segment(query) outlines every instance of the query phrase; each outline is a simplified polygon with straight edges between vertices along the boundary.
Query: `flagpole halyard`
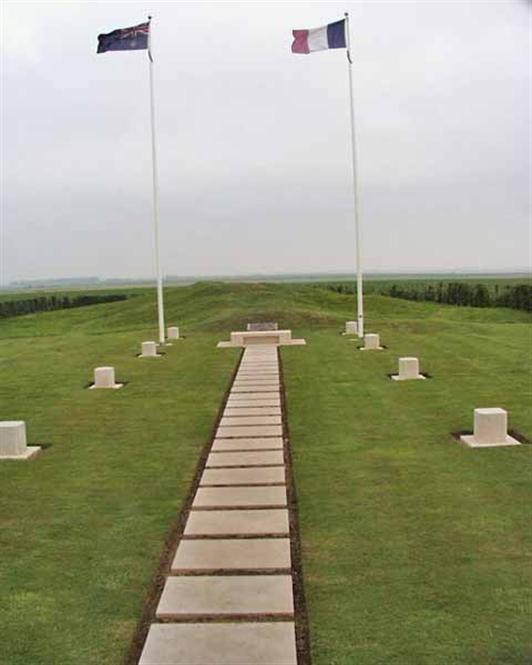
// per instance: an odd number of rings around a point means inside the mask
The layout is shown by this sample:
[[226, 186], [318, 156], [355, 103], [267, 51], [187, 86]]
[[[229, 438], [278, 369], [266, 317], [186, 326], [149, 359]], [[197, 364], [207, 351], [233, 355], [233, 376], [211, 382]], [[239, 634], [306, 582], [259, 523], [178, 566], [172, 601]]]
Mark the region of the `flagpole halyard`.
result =
[[158, 194], [158, 176], [156, 142], [154, 88], [153, 60], [151, 50], [151, 15], [148, 18], [148, 49], [149, 79], [150, 97], [152, 152], [153, 197], [153, 212], [154, 234], [155, 256], [157, 283], [157, 303], [158, 317], [159, 339], [160, 344], [164, 344], [165, 340], [164, 324], [164, 309], [163, 292], [162, 271], [160, 257], [159, 207]]
[[350, 49], [350, 38], [349, 15], [346, 11], [345, 16], [345, 32], [349, 89], [350, 101], [351, 146], [352, 158], [354, 213], [355, 230], [356, 252], [357, 276], [357, 333], [359, 338], [363, 338], [364, 334], [363, 282], [361, 256], [360, 224], [359, 223], [359, 200], [357, 178], [357, 150], [355, 124], [355, 112], [353, 86], [352, 61]]

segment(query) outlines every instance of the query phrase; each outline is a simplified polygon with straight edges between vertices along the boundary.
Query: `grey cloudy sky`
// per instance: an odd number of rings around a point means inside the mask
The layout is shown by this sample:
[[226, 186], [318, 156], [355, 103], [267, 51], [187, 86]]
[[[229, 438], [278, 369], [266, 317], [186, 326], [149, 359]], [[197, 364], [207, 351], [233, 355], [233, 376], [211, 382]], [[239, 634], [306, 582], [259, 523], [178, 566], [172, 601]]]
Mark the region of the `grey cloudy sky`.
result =
[[136, 277], [153, 275], [148, 72], [145, 51], [96, 54], [97, 34], [142, 22], [148, 13], [153, 13], [163, 267], [167, 275], [196, 275], [353, 270], [354, 255], [346, 54], [342, 49], [297, 56], [290, 53], [291, 29], [321, 26], [351, 12], [355, 77], [364, 268], [374, 271], [458, 269], [501, 270], [525, 268], [530, 264], [530, 3], [525, 0], [493, 2], [426, 2], [4, 2], [2, 20], [2, 280], [74, 276]]

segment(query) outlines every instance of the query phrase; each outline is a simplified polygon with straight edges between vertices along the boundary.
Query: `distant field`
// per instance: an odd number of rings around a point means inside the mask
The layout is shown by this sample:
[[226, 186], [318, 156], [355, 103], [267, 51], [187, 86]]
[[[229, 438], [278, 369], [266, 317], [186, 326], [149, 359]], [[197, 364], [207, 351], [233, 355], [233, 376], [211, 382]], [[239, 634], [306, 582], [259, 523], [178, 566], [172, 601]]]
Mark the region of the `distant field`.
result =
[[[439, 664], [518, 665], [532, 661], [532, 624], [528, 592], [532, 583], [531, 547], [532, 447], [477, 451], [465, 449], [452, 440], [451, 431], [470, 429], [474, 406], [501, 406], [509, 410], [511, 426], [532, 440], [532, 315], [519, 310], [462, 307], [398, 300], [379, 295], [368, 282], [367, 332], [379, 332], [388, 350], [371, 354], [355, 351], [355, 342], [339, 334], [345, 320], [353, 318], [354, 296], [334, 292], [324, 283], [228, 284], [209, 282], [166, 290], [167, 324], [179, 324], [187, 338], [167, 350], [166, 357], [152, 362], [135, 358], [141, 340], [154, 339], [155, 305], [152, 289], [126, 289], [137, 296], [124, 301], [0, 320], [1, 419], [26, 419], [31, 442], [49, 445], [40, 458], [27, 464], [0, 462], [0, 663], [7, 665], [116, 665], [127, 653], [167, 531], [178, 513], [238, 357], [237, 350], [216, 350], [215, 343], [251, 320], [275, 320], [307, 339], [307, 346], [282, 349], [282, 355], [301, 522], [306, 592], [315, 665]], [[432, 380], [395, 385], [387, 377], [401, 355], [418, 355]], [[93, 366], [110, 363], [129, 385], [113, 394], [86, 391]]]

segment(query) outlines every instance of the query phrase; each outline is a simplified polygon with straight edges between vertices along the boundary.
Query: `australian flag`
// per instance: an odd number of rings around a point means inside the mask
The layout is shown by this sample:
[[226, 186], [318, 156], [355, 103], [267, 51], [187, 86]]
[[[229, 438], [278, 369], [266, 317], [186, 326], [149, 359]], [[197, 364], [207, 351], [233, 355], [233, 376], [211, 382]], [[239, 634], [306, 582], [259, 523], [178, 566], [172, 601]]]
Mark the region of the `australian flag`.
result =
[[148, 48], [149, 21], [135, 26], [121, 29], [117, 29], [107, 34], [100, 34], [98, 37], [98, 44], [97, 53], [102, 53], [107, 51], [124, 50], [139, 50]]

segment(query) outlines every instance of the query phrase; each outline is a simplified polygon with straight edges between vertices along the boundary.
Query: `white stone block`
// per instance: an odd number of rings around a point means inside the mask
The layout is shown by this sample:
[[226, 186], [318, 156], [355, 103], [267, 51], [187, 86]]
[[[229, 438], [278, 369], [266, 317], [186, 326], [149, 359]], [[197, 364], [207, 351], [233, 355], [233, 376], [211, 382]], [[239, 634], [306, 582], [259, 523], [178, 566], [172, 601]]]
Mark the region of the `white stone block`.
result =
[[141, 357], [159, 357], [159, 354], [157, 352], [157, 343], [154, 341], [148, 341], [142, 342], [141, 349]]
[[507, 434], [507, 411], [500, 408], [478, 408], [474, 410], [474, 435], [465, 435], [460, 437], [463, 442], [472, 447], [491, 447], [513, 445], [520, 445], [520, 442]]
[[345, 329], [344, 334], [347, 335], [354, 335], [358, 334], [358, 325], [356, 321], [348, 321], [346, 322], [345, 323]]
[[26, 429], [24, 421], [2, 421], [0, 424], [0, 454], [12, 456], [21, 455], [25, 450], [27, 445], [26, 440]]
[[382, 349], [380, 342], [380, 336], [377, 334], [370, 334], [372, 333], [364, 335], [364, 347], [361, 347], [365, 350], [377, 350]]
[[229, 343], [220, 342], [218, 346], [222, 348], [230, 346], [242, 346], [247, 348], [260, 349], [261, 347], [273, 345], [286, 345], [305, 344], [304, 340], [300, 340], [292, 339], [292, 334], [290, 330], [261, 330], [257, 331], [241, 331], [231, 332]]
[[170, 339], [179, 339], [179, 327], [178, 327], [172, 326], [174, 327], [168, 327], [167, 330], [167, 338]]
[[24, 421], [0, 421], [0, 459], [17, 459], [21, 460], [28, 459], [40, 451], [42, 449], [36, 446], [27, 447], [26, 436], [26, 429]]
[[122, 384], [117, 384], [115, 381], [115, 371], [114, 367], [99, 367], [94, 369], [94, 384], [90, 387], [96, 389], [116, 389], [122, 387]]
[[412, 357], [399, 358], [399, 371], [398, 375], [393, 375], [392, 379], [397, 381], [414, 380], [425, 379], [425, 377], [419, 373], [419, 362], [418, 358]]

